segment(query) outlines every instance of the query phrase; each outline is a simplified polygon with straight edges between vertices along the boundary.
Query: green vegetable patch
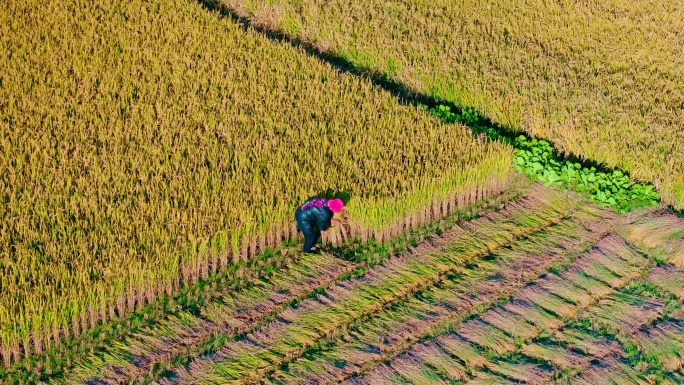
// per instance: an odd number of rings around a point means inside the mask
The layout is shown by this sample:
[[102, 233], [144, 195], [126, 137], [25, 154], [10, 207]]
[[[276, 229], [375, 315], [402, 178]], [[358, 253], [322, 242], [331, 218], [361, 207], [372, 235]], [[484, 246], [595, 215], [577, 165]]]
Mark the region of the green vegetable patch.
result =
[[530, 177], [547, 185], [557, 186], [586, 193], [593, 200], [612, 207], [622, 213], [649, 206], [657, 206], [660, 199], [660, 195], [651, 184], [634, 183], [627, 174], [619, 170], [607, 170], [583, 164], [576, 159], [559, 157], [555, 152], [550, 142], [542, 139], [529, 138], [524, 135], [509, 134], [486, 123], [484, 119], [473, 109], [466, 108], [459, 113], [453, 112], [449, 106], [438, 105], [432, 108], [422, 106], [429, 112], [447, 122], [457, 122], [470, 126], [476, 135], [484, 134], [488, 139], [501, 141], [514, 146], [514, 164], [516, 170]]

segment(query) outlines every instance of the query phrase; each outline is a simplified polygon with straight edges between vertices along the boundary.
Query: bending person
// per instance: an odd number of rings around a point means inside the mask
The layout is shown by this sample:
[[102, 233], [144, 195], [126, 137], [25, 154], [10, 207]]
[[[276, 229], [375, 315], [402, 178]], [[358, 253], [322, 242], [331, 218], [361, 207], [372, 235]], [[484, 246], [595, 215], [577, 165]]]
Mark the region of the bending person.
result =
[[333, 218], [335, 213], [341, 213], [344, 207], [344, 202], [340, 199], [334, 199], [316, 198], [307, 201], [297, 208], [295, 214], [295, 219], [297, 223], [297, 229], [303, 233], [305, 239], [303, 249], [304, 253], [321, 253], [315, 246], [321, 236], [321, 231], [325, 231], [332, 226], [340, 224], [339, 220]]

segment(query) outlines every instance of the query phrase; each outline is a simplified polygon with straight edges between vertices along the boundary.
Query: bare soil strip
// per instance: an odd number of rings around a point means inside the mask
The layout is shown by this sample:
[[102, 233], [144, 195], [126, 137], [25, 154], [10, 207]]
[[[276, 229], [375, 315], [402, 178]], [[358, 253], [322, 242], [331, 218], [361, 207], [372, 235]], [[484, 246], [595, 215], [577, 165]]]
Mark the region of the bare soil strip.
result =
[[[188, 383], [256, 379], [267, 370], [296, 357], [307, 347], [312, 345], [319, 339], [334, 332], [362, 316], [376, 312], [420, 289], [434, 285], [445, 275], [463, 268], [463, 263], [510, 242], [511, 233], [520, 236], [534, 233], [563, 219], [568, 213], [568, 205], [573, 203], [558, 193], [541, 188], [533, 188], [530, 196], [507, 206], [502, 212], [492, 214], [448, 231], [441, 237], [432, 242], [424, 242], [409, 254], [389, 259], [384, 265], [373, 268], [364, 277], [343, 282], [329, 289], [315, 300], [306, 300], [297, 308], [284, 310], [276, 320], [248, 335], [238, 343], [232, 343], [210, 357], [195, 360], [187, 368], [177, 371], [177, 380]], [[438, 249], [442, 245], [449, 245], [464, 252], [456, 253], [445, 253]]]

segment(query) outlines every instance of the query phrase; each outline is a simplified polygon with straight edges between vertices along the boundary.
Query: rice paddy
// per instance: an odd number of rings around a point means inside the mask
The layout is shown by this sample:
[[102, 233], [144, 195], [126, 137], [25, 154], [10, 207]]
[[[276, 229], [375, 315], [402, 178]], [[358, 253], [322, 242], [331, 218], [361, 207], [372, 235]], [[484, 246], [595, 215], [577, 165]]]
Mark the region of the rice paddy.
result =
[[673, 265], [657, 266], [658, 246], [637, 245], [622, 236], [630, 226], [657, 215], [651, 211], [625, 217], [597, 207], [578, 196], [535, 185], [497, 211], [485, 211], [479, 218], [458, 222], [441, 233], [371, 267], [363, 261], [345, 260], [330, 254], [307, 256], [243, 289], [214, 294], [211, 300], [193, 311], [177, 313], [80, 359], [77, 365], [48, 380], [55, 384], [152, 382], [162, 384], [272, 383], [276, 384], [333, 383], [379, 384], [480, 383], [587, 383], [613, 376], [623, 382], [673, 378], [682, 367], [680, 352], [683, 320], [679, 319], [684, 302], [677, 295], [678, 284], [669, 280], [683, 272]]
[[373, 1], [273, 0], [208, 0], [268, 30], [278, 31], [292, 38], [306, 42], [320, 52], [337, 57], [373, 75], [397, 82], [412, 91], [449, 102], [461, 108], [473, 108], [500, 125], [552, 141], [559, 150], [627, 171], [640, 180], [654, 182], [666, 202], [684, 209], [684, 138], [682, 134], [684, 103], [684, 1], [618, 0], [608, 2], [531, 0], [523, 2], [504, 0]]
[[0, 360], [6, 366], [81, 336], [110, 320], [122, 318], [215, 274], [227, 271], [296, 235], [291, 210], [310, 196], [330, 191], [350, 194], [345, 228], [327, 233], [325, 240], [337, 243], [344, 237], [381, 240], [501, 191], [510, 182], [511, 148], [473, 137], [463, 125], [443, 124], [418, 107], [402, 104], [396, 97], [362, 78], [344, 73], [294, 47], [276, 43], [189, 0], [65, 2], [58, 1], [12, 0], [0, 6], [0, 186], [2, 205], [0, 212]]
[[[625, 170], [638, 180], [655, 182], [666, 204], [682, 207], [684, 182], [678, 108], [682, 98], [673, 41], [680, 38], [681, 6], [647, 2], [546, 4], [534, 0], [512, 7], [512, 3], [380, 2], [342, 4], [280, 0], [145, 0], [73, 2], [14, 0], [0, 7], [0, 334], [0, 383], [17, 384], [487, 384], [684, 384], [684, 219], [670, 208], [630, 205], [629, 193], [643, 190], [655, 206], [653, 186], [633, 185]], [[322, 254], [302, 254], [291, 210], [305, 198], [322, 194], [350, 198], [341, 225], [324, 233]], [[551, 139], [561, 154], [529, 145], [528, 158], [543, 157], [567, 173], [560, 176], [543, 171], [535, 180], [515, 171], [512, 144], [458, 123], [478, 113], [507, 128]], [[455, 120], [439, 120], [404, 91], [463, 108]], [[654, 55], [621, 45], [621, 38], [633, 37], [645, 25], [651, 25]], [[620, 193], [625, 205], [603, 204], [584, 189], [566, 190], [577, 179], [602, 194]], [[635, 23], [632, 6], [669, 21]], [[559, 19], [571, 4], [596, 23], [585, 26], [577, 15]], [[656, 89], [665, 92], [650, 108], [630, 95], [653, 96]], [[597, 66], [557, 66], [559, 58], [572, 63], [579, 54]], [[582, 157], [624, 170], [595, 171]], [[542, 31], [563, 41], [561, 46], [530, 34]], [[247, 19], [256, 29], [226, 15], [225, 9]], [[563, 164], [558, 162], [563, 153], [580, 157]], [[532, 57], [534, 65], [521, 71], [520, 63]], [[564, 177], [566, 184], [538, 184]], [[617, 54], [602, 52], [612, 42]], [[274, 39], [264, 29], [281, 33]]]

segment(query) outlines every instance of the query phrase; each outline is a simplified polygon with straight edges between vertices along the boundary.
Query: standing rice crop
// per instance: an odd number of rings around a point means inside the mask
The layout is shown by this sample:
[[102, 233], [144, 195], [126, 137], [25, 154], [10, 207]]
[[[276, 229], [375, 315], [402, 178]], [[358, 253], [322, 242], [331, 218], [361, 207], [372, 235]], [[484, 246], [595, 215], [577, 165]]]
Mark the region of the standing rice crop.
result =
[[639, 180], [655, 183], [666, 203], [684, 208], [684, 30], [684, 1], [622, 0], [603, 2], [580, 0], [564, 1], [464, 0], [410, 1], [278, 0], [213, 0], [258, 25], [277, 30], [309, 43], [324, 53], [340, 57], [359, 69], [382, 74], [414, 91], [478, 111], [500, 125], [550, 140], [562, 152], [623, 169]]

